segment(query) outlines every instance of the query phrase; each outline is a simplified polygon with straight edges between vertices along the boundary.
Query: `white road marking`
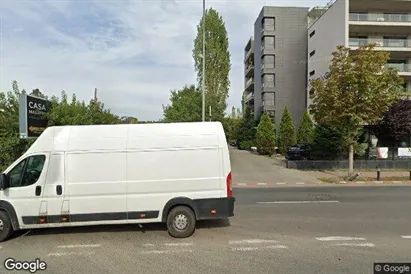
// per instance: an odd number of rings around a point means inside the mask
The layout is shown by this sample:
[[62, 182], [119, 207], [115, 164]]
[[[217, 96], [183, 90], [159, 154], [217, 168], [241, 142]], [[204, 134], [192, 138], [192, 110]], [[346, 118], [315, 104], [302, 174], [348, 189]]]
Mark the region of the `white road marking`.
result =
[[234, 251], [253, 251], [257, 250], [272, 249], [287, 249], [288, 247], [284, 245], [273, 245], [275, 246], [258, 247], [232, 247], [231, 250]]
[[229, 244], [258, 244], [271, 243], [275, 243], [279, 242], [276, 240], [272, 240], [254, 239], [248, 239], [246, 240], [239, 240], [229, 241]]
[[259, 248], [257, 247], [239, 247], [237, 248], [231, 248], [232, 251], [246, 251], [259, 250]]
[[300, 185], [304, 185], [306, 183], [302, 182], [298, 182], [295, 184]]
[[372, 243], [341, 243], [337, 244], [334, 245], [338, 246], [351, 246], [366, 247], [374, 247], [376, 246]]
[[268, 185], [265, 183], [257, 183], [257, 185]]
[[48, 256], [51, 256], [58, 257], [72, 255], [82, 255], [80, 256], [87, 255], [91, 255], [95, 253], [96, 252], [65, 252], [61, 253], [49, 253]]
[[164, 245], [169, 246], [190, 246], [194, 244], [192, 243], [167, 243]]
[[266, 202], [257, 202], [257, 204], [301, 204], [318, 203], [339, 203], [339, 201], [336, 201], [333, 200], [329, 201], [284, 201]]
[[99, 244], [92, 244], [90, 245], [65, 245], [59, 246], [56, 248], [94, 248], [102, 246]]
[[190, 252], [190, 253], [194, 251], [192, 250], [151, 250], [149, 251], [143, 251], [138, 253], [143, 254], [164, 254], [177, 253], [186, 252]]
[[363, 241], [367, 239], [358, 237], [353, 237], [335, 236], [332, 236], [328, 237], [316, 237], [317, 240], [322, 241], [349, 241], [356, 240]]
[[275, 183], [278, 185], [285, 185], [287, 183]]
[[236, 185], [242, 186], [246, 186], [248, 184], [244, 183], [239, 183]]
[[147, 243], [143, 245], [146, 247], [151, 247], [155, 245], [151, 243]]
[[411, 239], [411, 236], [405, 235], [407, 236], [401, 236], [402, 238], [407, 239]]
[[276, 245], [272, 246], [268, 246], [264, 248], [271, 249], [287, 249], [288, 247], [284, 245]]

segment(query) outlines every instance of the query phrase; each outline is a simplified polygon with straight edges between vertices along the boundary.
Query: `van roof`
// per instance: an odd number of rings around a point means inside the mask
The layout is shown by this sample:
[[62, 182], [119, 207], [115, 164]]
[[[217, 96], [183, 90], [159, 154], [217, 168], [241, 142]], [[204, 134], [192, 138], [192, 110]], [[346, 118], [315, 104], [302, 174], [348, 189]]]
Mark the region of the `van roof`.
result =
[[[48, 127], [33, 144], [26, 153], [58, 151], [100, 150], [118, 150], [130, 148], [135, 149], [168, 147], [205, 146], [215, 146], [220, 144], [222, 136], [226, 137], [221, 122], [188, 122], [186, 123], [163, 123], [141, 124], [90, 125], [58, 126]], [[200, 138], [192, 138], [197, 135]]]

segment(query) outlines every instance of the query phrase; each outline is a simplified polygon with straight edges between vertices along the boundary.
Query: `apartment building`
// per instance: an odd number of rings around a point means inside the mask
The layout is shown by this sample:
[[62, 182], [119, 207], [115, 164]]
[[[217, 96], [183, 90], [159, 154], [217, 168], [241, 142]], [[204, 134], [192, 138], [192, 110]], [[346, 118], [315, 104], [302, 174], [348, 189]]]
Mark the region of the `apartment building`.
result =
[[[307, 77], [308, 81], [311, 79], [321, 77], [328, 71], [332, 58], [332, 53], [338, 45], [343, 45], [350, 48], [353, 53], [363, 44], [376, 43], [376, 50], [389, 52], [391, 56], [386, 66], [397, 68], [400, 76], [404, 77], [405, 83], [403, 87], [404, 93], [411, 93], [411, 1], [405, 0], [337, 0], [331, 3], [328, 7], [323, 9], [319, 8], [312, 9], [309, 14], [310, 21], [308, 31], [308, 62]], [[307, 93], [307, 108], [310, 103], [308, 91]], [[309, 83], [307, 83], [307, 92], [310, 88]]]
[[243, 101], [244, 103], [243, 108], [247, 107], [251, 108], [254, 113], [254, 41], [252, 36], [248, 41], [245, 47], [244, 52], [244, 86]]
[[306, 106], [307, 44], [307, 28], [308, 24], [307, 19], [309, 8], [291, 7], [274, 7], [264, 6], [254, 24], [254, 35], [247, 43], [245, 48], [244, 67], [245, 82], [244, 101], [244, 105], [254, 107], [254, 115], [257, 120], [265, 110], [274, 120], [278, 129], [284, 108], [287, 106], [291, 111], [295, 124], [298, 125]]

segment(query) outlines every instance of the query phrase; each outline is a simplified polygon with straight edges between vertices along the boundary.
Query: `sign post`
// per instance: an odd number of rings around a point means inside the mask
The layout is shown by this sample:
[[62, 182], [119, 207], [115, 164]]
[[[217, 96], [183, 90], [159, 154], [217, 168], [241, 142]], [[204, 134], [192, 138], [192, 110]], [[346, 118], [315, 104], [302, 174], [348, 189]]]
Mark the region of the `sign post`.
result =
[[48, 122], [47, 116], [45, 115], [49, 113], [50, 107], [50, 103], [45, 99], [29, 95], [22, 93], [19, 97], [19, 120], [20, 134], [20, 138], [35, 138], [39, 137], [42, 132], [46, 129]]

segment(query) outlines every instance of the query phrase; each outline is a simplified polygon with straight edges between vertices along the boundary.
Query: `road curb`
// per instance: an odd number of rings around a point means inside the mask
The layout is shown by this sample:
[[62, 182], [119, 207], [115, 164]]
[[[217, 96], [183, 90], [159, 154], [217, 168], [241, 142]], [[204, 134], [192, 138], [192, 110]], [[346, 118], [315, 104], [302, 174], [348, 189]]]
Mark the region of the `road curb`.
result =
[[233, 188], [254, 188], [259, 187], [264, 188], [271, 187], [304, 186], [322, 186], [345, 185], [372, 185], [376, 186], [381, 185], [411, 185], [411, 181], [360, 181], [350, 182], [342, 181], [337, 183], [315, 182], [282, 182], [270, 183], [256, 182], [242, 183], [244, 182], [238, 183], [233, 183]]

